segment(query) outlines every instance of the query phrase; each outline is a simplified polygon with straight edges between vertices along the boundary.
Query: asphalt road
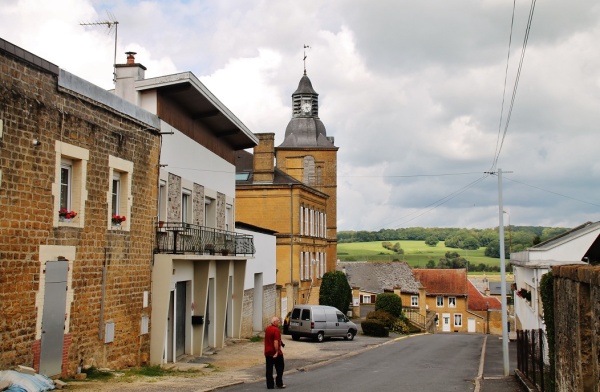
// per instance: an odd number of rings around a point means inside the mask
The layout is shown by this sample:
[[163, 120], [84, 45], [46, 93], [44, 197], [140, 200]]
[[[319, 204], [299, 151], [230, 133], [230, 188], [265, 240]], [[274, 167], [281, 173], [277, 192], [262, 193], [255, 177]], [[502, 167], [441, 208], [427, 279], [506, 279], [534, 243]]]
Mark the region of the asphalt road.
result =
[[[412, 337], [396, 341], [351, 357], [303, 372], [294, 372], [283, 377], [288, 390], [362, 392], [367, 391], [472, 391], [476, 388], [474, 383], [477, 373], [484, 339], [484, 335], [468, 334], [437, 334]], [[262, 382], [240, 385], [223, 389], [228, 392], [239, 391], [257, 391], [266, 389], [266, 383]]]

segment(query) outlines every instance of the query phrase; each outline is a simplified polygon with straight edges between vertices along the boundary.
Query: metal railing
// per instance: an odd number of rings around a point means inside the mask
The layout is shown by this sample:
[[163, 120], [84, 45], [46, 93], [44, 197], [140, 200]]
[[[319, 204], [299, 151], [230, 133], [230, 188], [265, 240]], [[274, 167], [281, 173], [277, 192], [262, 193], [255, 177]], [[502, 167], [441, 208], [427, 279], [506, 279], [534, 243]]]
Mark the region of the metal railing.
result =
[[549, 376], [549, 365], [544, 363], [544, 333], [542, 329], [536, 330], [517, 330], [517, 368], [531, 383], [537, 387], [538, 391], [542, 392], [551, 390], [552, 382], [546, 378]]
[[186, 254], [226, 255], [239, 256], [250, 256], [255, 253], [255, 249], [253, 241], [253, 236], [202, 226], [178, 222], [160, 222], [156, 224], [156, 240], [155, 253]]
[[420, 314], [418, 310], [414, 308], [409, 307], [405, 307], [403, 306], [402, 308], [405, 318], [409, 320], [412, 324], [424, 331], [425, 329], [426, 331], [426, 318], [424, 315]]

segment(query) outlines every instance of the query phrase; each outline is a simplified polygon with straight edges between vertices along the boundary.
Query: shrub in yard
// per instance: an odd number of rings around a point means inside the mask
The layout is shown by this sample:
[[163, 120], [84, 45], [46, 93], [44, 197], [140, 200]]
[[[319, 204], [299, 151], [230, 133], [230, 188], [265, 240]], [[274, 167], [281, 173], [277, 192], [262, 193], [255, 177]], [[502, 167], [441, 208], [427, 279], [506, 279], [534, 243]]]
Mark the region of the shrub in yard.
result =
[[361, 326], [364, 335], [380, 337], [385, 337], [389, 336], [389, 331], [381, 320], [372, 319], [370, 320], [366, 320], [362, 321]]
[[349, 306], [352, 301], [352, 291], [347, 279], [346, 274], [341, 271], [331, 271], [325, 273], [322, 278], [319, 297], [319, 304], [333, 306], [345, 314], [348, 312]]
[[393, 316], [393, 315], [386, 311], [380, 310], [375, 310], [377, 311], [372, 311], [367, 314], [366, 316], [366, 320], [376, 320], [381, 322], [386, 328], [390, 328], [391, 329], [393, 325], [398, 319], [398, 318]]
[[406, 335], [410, 334], [410, 329], [408, 325], [407, 325], [405, 321], [399, 319], [393, 323], [391, 328], [389, 329], [393, 332], [400, 334]]
[[378, 294], [375, 305], [375, 310], [382, 310], [387, 312], [396, 317], [400, 317], [402, 314], [402, 300], [398, 295], [391, 293]]

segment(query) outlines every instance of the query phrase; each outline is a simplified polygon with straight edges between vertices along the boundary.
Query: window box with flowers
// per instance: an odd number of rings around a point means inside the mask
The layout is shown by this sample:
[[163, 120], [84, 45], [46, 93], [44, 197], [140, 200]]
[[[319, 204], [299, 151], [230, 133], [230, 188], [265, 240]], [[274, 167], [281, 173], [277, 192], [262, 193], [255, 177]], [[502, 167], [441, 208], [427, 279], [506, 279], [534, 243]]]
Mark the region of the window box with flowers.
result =
[[59, 211], [59, 221], [62, 222], [72, 222], [73, 218], [77, 217], [77, 213], [73, 211], [70, 211], [65, 208], [61, 208]]
[[117, 215], [113, 215], [111, 219], [112, 225], [113, 226], [121, 226], [122, 222], [126, 221], [126, 217], [124, 216]]
[[524, 288], [522, 288], [516, 292], [517, 296], [518, 296], [524, 299], [529, 302], [531, 302], [531, 291]]

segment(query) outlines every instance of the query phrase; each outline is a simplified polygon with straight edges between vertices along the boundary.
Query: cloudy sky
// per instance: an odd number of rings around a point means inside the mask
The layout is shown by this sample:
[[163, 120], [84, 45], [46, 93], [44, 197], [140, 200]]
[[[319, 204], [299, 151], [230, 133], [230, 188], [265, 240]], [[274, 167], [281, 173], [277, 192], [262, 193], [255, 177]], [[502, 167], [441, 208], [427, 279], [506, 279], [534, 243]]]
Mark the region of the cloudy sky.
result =
[[573, 227], [585, 222], [600, 220], [600, 50], [600, 4], [595, 0], [545, 0], [536, 3], [528, 36], [527, 28], [532, 2], [521, 0], [510, 0], [455, 0], [451, 1], [359, 0], [212, 0], [3, 0], [0, 9], [0, 37], [102, 87], [111, 89], [115, 34], [104, 25], [84, 27], [81, 22], [118, 21], [117, 63], [125, 62], [124, 51], [137, 51], [136, 60], [148, 67], [147, 77], [191, 71], [254, 132], [274, 132], [279, 145], [291, 115], [291, 96], [303, 74], [303, 46], [308, 44], [306, 70], [319, 97], [320, 117], [338, 147], [338, 230], [374, 230], [414, 226], [486, 228], [499, 225], [498, 175], [485, 174], [503, 169], [504, 224]]

